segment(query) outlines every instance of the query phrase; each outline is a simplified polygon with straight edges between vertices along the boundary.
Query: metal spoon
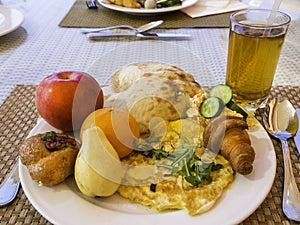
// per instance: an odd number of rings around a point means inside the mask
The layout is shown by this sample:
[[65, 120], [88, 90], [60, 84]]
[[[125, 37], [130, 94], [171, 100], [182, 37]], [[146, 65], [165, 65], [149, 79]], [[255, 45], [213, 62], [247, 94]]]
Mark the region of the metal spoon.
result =
[[292, 170], [292, 166], [290, 156], [290, 152], [287, 140], [295, 135], [298, 129], [298, 120], [296, 112], [291, 103], [285, 98], [278, 97], [280, 98], [274, 98], [268, 105], [269, 110], [268, 115], [268, 122], [266, 118], [267, 117], [263, 117], [264, 124], [268, 132], [273, 136], [281, 140], [284, 164], [284, 183], [283, 198], [282, 205], [283, 211], [288, 218], [296, 221], [300, 221], [300, 195]]
[[163, 20], [157, 20], [159, 21], [154, 21], [143, 25], [137, 28], [129, 25], [120, 25], [107, 27], [101, 28], [82, 28], [80, 29], [81, 33], [91, 33], [98, 32], [115, 29], [128, 29], [132, 30], [136, 33], [142, 33], [146, 31], [148, 31], [156, 27], [157, 27], [163, 23]]

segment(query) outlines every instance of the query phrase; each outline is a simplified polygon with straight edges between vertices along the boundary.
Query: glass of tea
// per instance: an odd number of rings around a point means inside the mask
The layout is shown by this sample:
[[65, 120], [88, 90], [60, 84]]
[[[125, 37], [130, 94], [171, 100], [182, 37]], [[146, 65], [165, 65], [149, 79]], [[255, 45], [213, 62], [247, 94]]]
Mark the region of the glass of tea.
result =
[[265, 102], [269, 95], [281, 51], [291, 18], [287, 14], [278, 11], [271, 15], [271, 10], [263, 9], [250, 9], [236, 12], [231, 15], [230, 20], [229, 42], [228, 53], [226, 79], [226, 84], [232, 88], [233, 94], [233, 99], [247, 108], [258, 108], [261, 104]]

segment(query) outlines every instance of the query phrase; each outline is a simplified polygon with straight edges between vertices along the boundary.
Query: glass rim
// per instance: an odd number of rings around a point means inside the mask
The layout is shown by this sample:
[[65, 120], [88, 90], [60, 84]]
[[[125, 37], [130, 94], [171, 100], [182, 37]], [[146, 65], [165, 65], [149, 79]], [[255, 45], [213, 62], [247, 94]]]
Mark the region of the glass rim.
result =
[[249, 12], [267, 12], [271, 13], [273, 11], [270, 9], [246, 9], [242, 10], [235, 12], [230, 15], [230, 20], [235, 22], [236, 23], [240, 25], [245, 26], [256, 28], [272, 28], [281, 27], [287, 25], [291, 22], [291, 18], [287, 13], [280, 11], [276, 11], [276, 15], [279, 14], [284, 17], [285, 17], [287, 21], [283, 22], [279, 24], [263, 25], [252, 24], [248, 24], [242, 23], [235, 19], [235, 16], [239, 14], [246, 14]]

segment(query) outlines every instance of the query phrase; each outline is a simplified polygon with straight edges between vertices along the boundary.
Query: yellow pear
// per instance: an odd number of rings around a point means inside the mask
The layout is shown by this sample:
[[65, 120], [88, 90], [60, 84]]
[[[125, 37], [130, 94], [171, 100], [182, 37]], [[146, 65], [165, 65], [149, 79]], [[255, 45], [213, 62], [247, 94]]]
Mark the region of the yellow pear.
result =
[[74, 174], [76, 182], [78, 187], [82, 193], [88, 196], [94, 197], [98, 196], [103, 197], [109, 196], [115, 193], [118, 189], [120, 185], [123, 174], [122, 166], [118, 154], [106, 137], [104, 133], [101, 128], [97, 127], [89, 128], [83, 132], [82, 141], [82, 145], [78, 154], [75, 165], [75, 169]]

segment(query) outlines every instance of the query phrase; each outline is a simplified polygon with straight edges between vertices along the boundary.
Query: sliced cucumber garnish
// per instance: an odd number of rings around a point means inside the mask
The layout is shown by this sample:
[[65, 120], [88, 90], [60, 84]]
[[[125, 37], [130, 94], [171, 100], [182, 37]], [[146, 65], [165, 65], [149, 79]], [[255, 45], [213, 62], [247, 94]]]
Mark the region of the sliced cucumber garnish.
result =
[[215, 86], [210, 90], [209, 96], [213, 96], [222, 99], [225, 105], [231, 101], [232, 97], [232, 91], [230, 87], [224, 84], [219, 84]]
[[209, 97], [202, 102], [199, 108], [199, 111], [202, 116], [209, 119], [215, 117], [217, 117], [223, 110], [225, 106], [226, 106], [233, 111], [234, 111], [241, 114], [245, 118], [249, 117], [248, 116], [247, 112], [237, 104], [236, 103], [232, 101], [232, 91], [230, 87], [224, 84], [218, 84], [212, 88], [209, 94]]
[[202, 116], [209, 119], [215, 117], [217, 117], [223, 110], [225, 106], [222, 99], [221, 99], [217, 97], [211, 96], [207, 98], [200, 104], [199, 111]]

